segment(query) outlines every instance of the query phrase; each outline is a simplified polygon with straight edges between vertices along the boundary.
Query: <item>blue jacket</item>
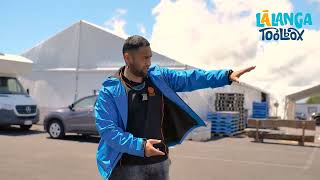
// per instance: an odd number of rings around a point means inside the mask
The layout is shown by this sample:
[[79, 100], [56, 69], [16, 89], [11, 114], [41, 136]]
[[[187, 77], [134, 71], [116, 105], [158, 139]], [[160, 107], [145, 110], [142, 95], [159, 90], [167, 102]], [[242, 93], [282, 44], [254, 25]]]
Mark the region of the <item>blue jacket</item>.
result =
[[[144, 156], [144, 152], [142, 148], [142, 144], [144, 137], [135, 137], [129, 132], [125, 132], [127, 124], [128, 110], [128, 103], [126, 90], [118, 76], [109, 76], [103, 83], [98, 96], [95, 106], [95, 110], [96, 126], [100, 136], [101, 137], [97, 151], [96, 158], [99, 173], [100, 173], [104, 180], [108, 180], [113, 169], [124, 152], [126, 153], [142, 157]], [[170, 134], [175, 134], [175, 137], [167, 137], [171, 140], [166, 144], [170, 147], [181, 143], [190, 132], [195, 128], [206, 125], [202, 119], [178, 96], [176, 92], [184, 92], [211, 87], [212, 88], [220, 87], [231, 84], [231, 82], [228, 78], [228, 69], [206, 71], [201, 69], [194, 69], [178, 71], [153, 65], [148, 69], [148, 75], [154, 84], [171, 103], [172, 108], [189, 117], [178, 116], [169, 118], [176, 119], [175, 129], [167, 128], [171, 130]]]

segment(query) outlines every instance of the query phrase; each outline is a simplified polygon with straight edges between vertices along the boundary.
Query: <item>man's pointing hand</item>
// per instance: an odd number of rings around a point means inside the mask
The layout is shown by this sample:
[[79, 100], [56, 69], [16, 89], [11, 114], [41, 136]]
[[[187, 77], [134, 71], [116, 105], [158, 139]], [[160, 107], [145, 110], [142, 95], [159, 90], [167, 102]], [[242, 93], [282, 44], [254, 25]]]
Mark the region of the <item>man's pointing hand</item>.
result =
[[252, 66], [241, 70], [232, 72], [232, 74], [230, 76], [230, 80], [240, 83], [239, 79], [240, 77], [241, 76], [246, 73], [251, 71], [251, 70], [255, 69], [256, 66]]

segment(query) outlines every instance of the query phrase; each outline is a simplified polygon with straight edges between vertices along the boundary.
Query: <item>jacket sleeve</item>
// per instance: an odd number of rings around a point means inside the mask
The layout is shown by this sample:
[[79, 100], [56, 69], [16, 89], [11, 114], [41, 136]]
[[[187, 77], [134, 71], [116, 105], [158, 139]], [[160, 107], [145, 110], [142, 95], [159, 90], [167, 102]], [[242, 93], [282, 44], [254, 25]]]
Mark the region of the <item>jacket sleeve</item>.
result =
[[137, 156], [144, 157], [144, 151], [142, 147], [144, 138], [134, 137], [130, 132], [124, 132], [122, 128], [120, 128], [117, 124], [118, 115], [115, 103], [109, 92], [106, 88], [102, 87], [97, 98], [95, 106], [95, 116], [96, 126], [100, 136], [104, 141], [106, 143], [113, 148], [120, 152], [122, 152]]
[[229, 80], [228, 73], [230, 69], [212, 70], [207, 71], [200, 69], [178, 70], [174, 70], [166, 68], [160, 68], [160, 70], [162, 74], [164, 79], [171, 88], [176, 92], [185, 92], [200, 89], [212, 87], [211, 88], [221, 87], [227, 85], [229, 85], [233, 82]]

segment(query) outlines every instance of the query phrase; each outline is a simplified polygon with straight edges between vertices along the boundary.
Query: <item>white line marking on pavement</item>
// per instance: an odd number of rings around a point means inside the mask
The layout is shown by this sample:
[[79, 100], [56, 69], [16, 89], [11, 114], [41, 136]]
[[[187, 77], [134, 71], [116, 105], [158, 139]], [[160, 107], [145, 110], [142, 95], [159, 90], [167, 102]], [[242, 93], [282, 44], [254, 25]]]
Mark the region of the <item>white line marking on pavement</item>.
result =
[[[305, 155], [309, 155], [310, 153], [303, 151], [297, 151], [279, 150], [274, 149], [258, 148], [253, 148], [250, 146], [248, 147], [233, 147], [232, 151], [233, 150], [240, 151], [252, 151], [254, 154], [254, 151], [258, 151], [273, 152], [282, 153], [289, 154], [287, 153], [294, 154]], [[199, 152], [204, 152], [221, 151], [225, 151], [226, 147], [224, 146], [214, 146], [212, 149], [212, 146], [207, 147], [209, 148], [206, 147], [196, 151]]]
[[309, 157], [306, 161], [304, 168], [305, 170], [309, 169], [312, 165], [315, 158], [316, 157], [314, 157], [316, 153], [318, 150], [318, 148], [316, 147], [314, 148], [313, 149], [313, 150]]
[[306, 167], [302, 166], [298, 166], [285, 164], [269, 163], [263, 162], [252, 161], [234, 160], [227, 159], [215, 158], [198, 157], [194, 156], [171, 156], [177, 158], [195, 159], [201, 159], [205, 160], [220, 161], [229, 162], [240, 163], [254, 165], [272, 166], [278, 167], [289, 168], [303, 169]]

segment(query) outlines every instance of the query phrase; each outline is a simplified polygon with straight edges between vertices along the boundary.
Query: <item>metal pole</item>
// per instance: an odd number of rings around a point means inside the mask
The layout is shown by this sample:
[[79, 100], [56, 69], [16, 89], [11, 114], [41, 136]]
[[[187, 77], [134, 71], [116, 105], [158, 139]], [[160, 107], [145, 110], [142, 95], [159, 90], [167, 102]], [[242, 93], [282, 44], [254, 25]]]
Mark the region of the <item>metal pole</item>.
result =
[[75, 84], [76, 82], [75, 87], [75, 94], [74, 101], [76, 101], [78, 97], [78, 80], [79, 64], [80, 50], [80, 46], [81, 30], [81, 26], [82, 22], [80, 19], [79, 26], [79, 30], [78, 43], [77, 62], [76, 71]]

